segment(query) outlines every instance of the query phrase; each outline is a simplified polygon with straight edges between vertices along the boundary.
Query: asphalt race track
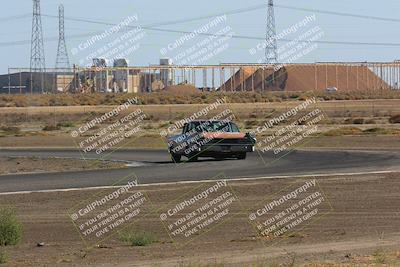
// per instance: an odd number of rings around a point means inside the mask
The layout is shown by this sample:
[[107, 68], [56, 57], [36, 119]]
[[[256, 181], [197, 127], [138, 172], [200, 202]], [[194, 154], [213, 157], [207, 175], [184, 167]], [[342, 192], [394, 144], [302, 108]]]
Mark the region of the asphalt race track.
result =
[[[385, 171], [394, 171], [399, 170], [400, 162], [400, 152], [376, 152], [340, 151], [295, 151], [275, 162], [273, 154], [264, 156], [264, 161], [272, 164], [265, 164], [257, 152], [248, 154], [247, 160], [223, 160], [201, 159], [197, 162], [187, 162], [179, 164], [172, 163], [167, 152], [163, 150], [120, 150], [105, 157], [110, 160], [119, 160], [129, 162], [131, 167], [122, 169], [48, 173], [22, 174], [16, 174], [0, 176], [0, 192], [37, 191], [43, 190], [66, 189], [106, 186], [114, 185], [123, 178], [133, 174], [137, 176], [140, 184], [162, 183], [169, 182], [205, 180], [213, 179], [217, 174], [224, 173], [228, 179], [279, 176], [350, 173]], [[75, 150], [60, 150], [36, 149], [34, 150], [0, 150], [0, 156], [35, 156], [40, 157], [83, 158], [82, 154]], [[99, 158], [94, 154], [85, 154], [85, 158]]]

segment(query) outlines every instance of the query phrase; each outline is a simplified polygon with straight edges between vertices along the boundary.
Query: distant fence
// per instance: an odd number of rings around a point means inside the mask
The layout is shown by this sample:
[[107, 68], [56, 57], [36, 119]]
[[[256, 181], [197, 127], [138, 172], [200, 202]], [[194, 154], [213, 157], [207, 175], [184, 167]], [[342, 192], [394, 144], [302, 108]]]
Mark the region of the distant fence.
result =
[[194, 66], [177, 66], [173, 65], [165, 66], [156, 65], [152, 66], [119, 68], [109, 67], [93, 67], [89, 68], [79, 67], [68, 69], [47, 69], [43, 72], [32, 74], [28, 68], [10, 68], [8, 74], [0, 76], [0, 89], [2, 93], [41, 93], [72, 92], [154, 92], [173, 86], [185, 84], [192, 85], [197, 88], [211, 91], [215, 90], [232, 92], [245, 91], [319, 91], [328, 89], [342, 91], [400, 90], [400, 62], [362, 62], [358, 63], [340, 62], [320, 62], [322, 63], [265, 65], [257, 64], [229, 64]]

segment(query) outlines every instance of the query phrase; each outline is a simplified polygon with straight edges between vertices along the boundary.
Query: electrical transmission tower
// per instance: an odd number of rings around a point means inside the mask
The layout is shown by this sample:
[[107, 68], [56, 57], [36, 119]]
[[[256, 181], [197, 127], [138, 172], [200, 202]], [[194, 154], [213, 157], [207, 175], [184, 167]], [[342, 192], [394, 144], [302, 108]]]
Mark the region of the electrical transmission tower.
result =
[[59, 5], [59, 38], [57, 55], [56, 64], [56, 68], [69, 69], [70, 67], [69, 60], [66, 43], [65, 38], [64, 16], [64, 7], [61, 3], [61, 5]]
[[273, 0], [268, 0], [267, 22], [266, 42], [265, 55], [265, 60], [267, 64], [272, 64], [277, 63], [278, 57], [277, 46], [276, 31], [275, 20], [274, 7]]
[[31, 73], [33, 72], [45, 72], [45, 59], [43, 39], [42, 24], [41, 17], [40, 4], [40, 0], [33, 0], [33, 14], [32, 25], [31, 48], [30, 69]]

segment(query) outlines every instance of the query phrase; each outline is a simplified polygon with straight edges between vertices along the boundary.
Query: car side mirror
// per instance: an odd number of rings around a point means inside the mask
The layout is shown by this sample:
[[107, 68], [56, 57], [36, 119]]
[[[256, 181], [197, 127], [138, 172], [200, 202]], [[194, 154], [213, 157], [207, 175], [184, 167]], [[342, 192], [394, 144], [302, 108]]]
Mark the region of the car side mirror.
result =
[[256, 136], [254, 132], [248, 132], [247, 134], [246, 132], [246, 136], [249, 140], [250, 138], [255, 144], [257, 141]]
[[247, 131], [246, 136], [248, 136], [255, 139], [256, 138], [256, 134], [253, 132], [248, 132]]

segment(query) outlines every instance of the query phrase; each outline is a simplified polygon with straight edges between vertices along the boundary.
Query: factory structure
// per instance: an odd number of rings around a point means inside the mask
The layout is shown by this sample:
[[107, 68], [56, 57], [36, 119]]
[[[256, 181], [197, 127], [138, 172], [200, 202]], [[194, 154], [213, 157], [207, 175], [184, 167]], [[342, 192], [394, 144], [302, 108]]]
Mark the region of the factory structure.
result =
[[46, 68], [44, 42], [41, 19], [40, 0], [33, 0], [33, 12], [30, 68], [9, 68], [8, 74], [0, 75], [0, 93], [142, 93], [163, 92], [190, 93], [210, 91], [232, 92], [255, 91], [263, 92], [268, 91], [327, 91], [331, 92], [344, 91], [400, 90], [400, 61], [388, 62], [329, 62], [298, 64], [278, 62], [274, 8], [273, 0], [268, 0], [267, 31], [265, 54], [265, 62], [261, 64], [244, 64], [190, 65], [185, 66], [175, 65], [169, 58], [162, 58], [156, 65], [142, 66], [130, 66], [129, 61], [123, 58], [115, 59], [110, 64], [105, 58], [95, 58], [90, 66], [83, 67], [70, 64], [65, 36], [64, 11], [63, 5], [59, 5], [59, 39], [55, 69]]
[[329, 90], [346, 91], [400, 90], [400, 62], [346, 63], [334, 63], [284, 64], [228, 64], [193, 66], [177, 66], [169, 59], [160, 59], [159, 64], [146, 66], [129, 66], [127, 59], [116, 59], [111, 66], [107, 66], [106, 59], [93, 59], [92, 67], [84, 67], [74, 66], [69, 69], [47, 69], [43, 72], [31, 72], [27, 69], [9, 69], [9, 74], [0, 75], [0, 93], [145, 93], [169, 91], [179, 92], [186, 90], [191, 93], [196, 92], [214, 91], [231, 92], [254, 91], [325, 91]]

